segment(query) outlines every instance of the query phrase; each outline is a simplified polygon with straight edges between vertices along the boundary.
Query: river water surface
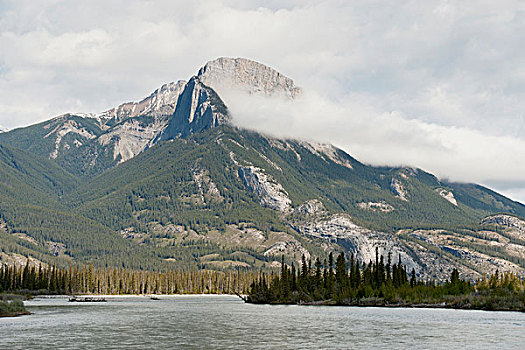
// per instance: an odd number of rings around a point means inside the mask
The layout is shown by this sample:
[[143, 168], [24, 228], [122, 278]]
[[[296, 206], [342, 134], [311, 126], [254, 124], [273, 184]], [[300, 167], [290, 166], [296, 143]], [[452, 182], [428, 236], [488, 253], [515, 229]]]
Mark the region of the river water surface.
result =
[[228, 296], [174, 296], [162, 298], [158, 301], [137, 297], [123, 297], [109, 298], [107, 303], [70, 303], [67, 298], [54, 298], [36, 299], [25, 303], [31, 316], [0, 319], [0, 349], [255, 349], [407, 349], [525, 349], [525, 313], [427, 309], [422, 309], [252, 305], [243, 303], [239, 298]]

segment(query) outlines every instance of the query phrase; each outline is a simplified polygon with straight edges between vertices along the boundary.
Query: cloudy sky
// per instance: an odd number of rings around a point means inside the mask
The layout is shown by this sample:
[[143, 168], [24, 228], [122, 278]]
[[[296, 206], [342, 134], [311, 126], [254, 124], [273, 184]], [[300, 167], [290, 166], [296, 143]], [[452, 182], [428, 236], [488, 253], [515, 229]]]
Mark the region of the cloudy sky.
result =
[[306, 91], [297, 106], [273, 106], [262, 101], [256, 106], [238, 103], [233, 109], [239, 124], [273, 133], [333, 142], [365, 163], [416, 166], [451, 180], [483, 183], [525, 203], [525, 7], [522, 1], [372, 1], [172, 1], [124, 0], [120, 1], [0, 0], [0, 125], [11, 128], [28, 125], [65, 112], [100, 112], [123, 102], [142, 98], [165, 82], [189, 78], [207, 61], [220, 56], [245, 57], [267, 64], [294, 79]]

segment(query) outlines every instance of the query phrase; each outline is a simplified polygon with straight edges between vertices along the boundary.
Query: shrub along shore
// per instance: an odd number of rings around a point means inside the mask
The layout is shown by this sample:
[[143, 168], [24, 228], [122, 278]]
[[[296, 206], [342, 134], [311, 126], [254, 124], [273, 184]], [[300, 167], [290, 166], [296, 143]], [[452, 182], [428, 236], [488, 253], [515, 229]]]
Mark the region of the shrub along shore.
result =
[[323, 263], [318, 258], [313, 265], [303, 257], [301, 269], [296, 269], [294, 265], [288, 267], [282, 259], [281, 274], [264, 275], [252, 284], [249, 295], [243, 299], [248, 303], [267, 304], [337, 305], [358, 306], [447, 308], [510, 311], [525, 311], [525, 281], [516, 274], [495, 272], [492, 276], [484, 276], [474, 284], [460, 279], [458, 271], [454, 268], [448, 282], [439, 284], [433, 281], [418, 280], [414, 270], [408, 273], [399, 256], [398, 262], [393, 264], [389, 254], [386, 262], [378, 255], [376, 250], [376, 261], [361, 265], [352, 255], [349, 262], [343, 253], [338, 256], [334, 266], [333, 256]]
[[7, 300], [8, 299], [0, 300], [0, 317], [13, 317], [30, 314], [25, 308], [22, 300], [16, 298], [12, 300]]

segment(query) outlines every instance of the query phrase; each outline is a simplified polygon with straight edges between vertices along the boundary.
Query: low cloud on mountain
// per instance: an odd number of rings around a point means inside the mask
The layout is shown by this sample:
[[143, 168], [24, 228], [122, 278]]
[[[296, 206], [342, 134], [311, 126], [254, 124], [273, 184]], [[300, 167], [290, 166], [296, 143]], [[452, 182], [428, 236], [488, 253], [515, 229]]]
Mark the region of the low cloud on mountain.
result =
[[371, 1], [278, 1], [210, 1], [191, 3], [180, 1], [92, 1], [84, 3], [49, 0], [36, 3], [29, 1], [4, 1], [0, 6], [0, 124], [12, 129], [72, 111], [99, 112], [129, 100], [139, 99], [163, 83], [190, 76], [205, 62], [219, 56], [248, 57], [269, 65], [289, 76], [305, 89], [304, 100], [297, 106], [268, 106], [260, 101], [250, 114], [245, 111], [242, 100], [232, 107], [241, 124], [270, 132], [331, 141], [363, 161], [378, 164], [410, 164], [452, 179], [480, 182], [496, 188], [516, 199], [525, 201], [523, 178], [525, 159], [525, 72], [522, 63], [525, 59], [521, 33], [525, 30], [524, 6], [520, 1], [507, 0], [498, 2], [400, 1], [390, 3]]
[[306, 91], [296, 101], [235, 93], [224, 97], [237, 125], [281, 137], [297, 137], [335, 144], [365, 163], [380, 165], [418, 166], [439, 176], [453, 181], [485, 183], [519, 195], [525, 169], [524, 155], [518, 151], [525, 149], [525, 140], [516, 137], [487, 135], [480, 131], [463, 127], [444, 126], [408, 118], [399, 112], [386, 113], [376, 109], [356, 98], [345, 103], [337, 104], [325, 99], [318, 94]]

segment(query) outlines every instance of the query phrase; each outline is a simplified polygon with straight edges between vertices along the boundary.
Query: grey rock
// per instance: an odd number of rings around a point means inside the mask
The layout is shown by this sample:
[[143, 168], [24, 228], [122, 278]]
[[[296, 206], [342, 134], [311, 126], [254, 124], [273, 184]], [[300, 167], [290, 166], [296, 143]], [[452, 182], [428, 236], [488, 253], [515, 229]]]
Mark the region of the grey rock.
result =
[[288, 196], [282, 185], [275, 181], [272, 176], [267, 174], [260, 168], [253, 166], [249, 166], [247, 167], [242, 167], [238, 170], [238, 174], [248, 190], [255, 194], [259, 197], [261, 205], [283, 212], [290, 212], [291, 201]]
[[229, 91], [235, 90], [252, 94], [260, 94], [270, 96], [284, 96], [291, 99], [295, 98], [301, 93], [301, 89], [295, 86], [293, 80], [285, 76], [273, 69], [265, 65], [248, 59], [240, 58], [232, 58], [222, 57], [209, 62], [199, 70], [198, 76], [203, 83], [212, 88], [222, 97]]
[[177, 107], [173, 116], [166, 127], [162, 132], [158, 140], [161, 141], [185, 136], [227, 123], [231, 120], [225, 105], [214, 90], [202, 84], [198, 77], [193, 77], [186, 85], [177, 102]]

